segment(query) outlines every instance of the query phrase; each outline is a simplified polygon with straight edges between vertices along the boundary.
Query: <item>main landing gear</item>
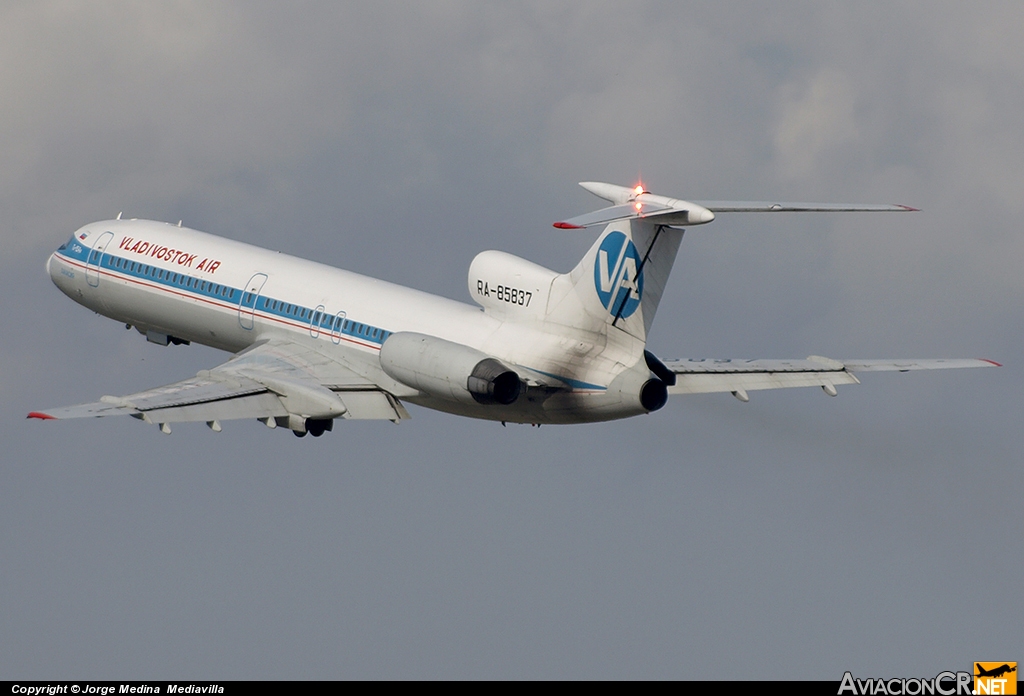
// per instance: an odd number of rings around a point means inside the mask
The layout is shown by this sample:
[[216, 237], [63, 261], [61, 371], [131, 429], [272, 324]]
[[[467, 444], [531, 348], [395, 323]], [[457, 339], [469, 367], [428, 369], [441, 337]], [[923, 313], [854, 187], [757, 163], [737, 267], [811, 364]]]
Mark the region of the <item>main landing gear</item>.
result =
[[295, 437], [304, 437], [308, 433], [314, 437], [320, 437], [325, 432], [333, 430], [333, 419], [314, 419], [310, 418], [305, 421], [305, 431], [293, 430]]

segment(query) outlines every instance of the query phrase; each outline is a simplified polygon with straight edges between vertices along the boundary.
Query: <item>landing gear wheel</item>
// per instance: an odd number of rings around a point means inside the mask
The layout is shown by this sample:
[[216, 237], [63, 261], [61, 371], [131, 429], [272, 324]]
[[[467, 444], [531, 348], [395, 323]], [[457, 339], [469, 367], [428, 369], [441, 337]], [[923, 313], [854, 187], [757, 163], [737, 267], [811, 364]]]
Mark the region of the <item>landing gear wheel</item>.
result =
[[306, 431], [302, 431], [294, 430], [292, 431], [295, 436], [300, 438], [305, 437], [306, 433]]

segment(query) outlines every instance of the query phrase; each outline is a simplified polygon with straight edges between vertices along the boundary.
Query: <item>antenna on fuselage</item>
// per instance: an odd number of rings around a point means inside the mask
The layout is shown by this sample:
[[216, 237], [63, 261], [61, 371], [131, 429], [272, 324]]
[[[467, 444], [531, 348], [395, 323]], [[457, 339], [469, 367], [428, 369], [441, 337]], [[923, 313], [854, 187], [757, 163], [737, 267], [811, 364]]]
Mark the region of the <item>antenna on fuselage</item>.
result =
[[177, 225], [180, 229], [182, 226], [182, 220], [179, 220], [179, 223], [178, 221]]
[[122, 215], [123, 211], [119, 211], [119, 212], [116, 218], [117, 220], [121, 220]]

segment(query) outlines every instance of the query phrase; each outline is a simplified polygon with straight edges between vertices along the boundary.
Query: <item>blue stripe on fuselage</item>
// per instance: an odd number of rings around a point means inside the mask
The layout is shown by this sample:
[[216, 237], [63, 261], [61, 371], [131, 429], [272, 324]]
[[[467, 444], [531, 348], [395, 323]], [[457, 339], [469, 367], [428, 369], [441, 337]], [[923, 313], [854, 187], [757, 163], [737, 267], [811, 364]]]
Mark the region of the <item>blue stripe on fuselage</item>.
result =
[[[242, 305], [243, 293], [241, 289], [215, 282], [177, 271], [166, 269], [121, 257], [107, 251], [101, 254], [100, 262], [91, 264], [111, 275], [138, 279], [168, 290], [232, 304], [244, 311], [255, 309], [256, 314], [277, 318], [303, 331], [316, 330], [325, 337], [349, 336], [357, 341], [370, 344], [379, 348], [392, 332], [376, 326], [321, 311], [320, 316], [316, 318], [317, 310], [273, 297], [258, 295], [253, 309], [251, 300]], [[80, 244], [75, 236], [66, 245], [55, 252], [56, 256], [84, 265], [89, 264], [89, 258], [92, 251]]]

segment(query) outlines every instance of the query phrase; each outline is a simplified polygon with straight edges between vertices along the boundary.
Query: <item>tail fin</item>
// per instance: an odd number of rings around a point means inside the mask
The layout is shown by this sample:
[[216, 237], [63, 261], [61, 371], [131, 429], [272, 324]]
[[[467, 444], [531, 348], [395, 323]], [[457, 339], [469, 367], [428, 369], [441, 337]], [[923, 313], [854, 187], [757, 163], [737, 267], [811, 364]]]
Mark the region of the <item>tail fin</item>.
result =
[[618, 220], [608, 225], [573, 271], [554, 278], [548, 304], [547, 319], [563, 324], [600, 333], [618, 329], [645, 343], [669, 276], [683, 235], [684, 231], [638, 219]]

